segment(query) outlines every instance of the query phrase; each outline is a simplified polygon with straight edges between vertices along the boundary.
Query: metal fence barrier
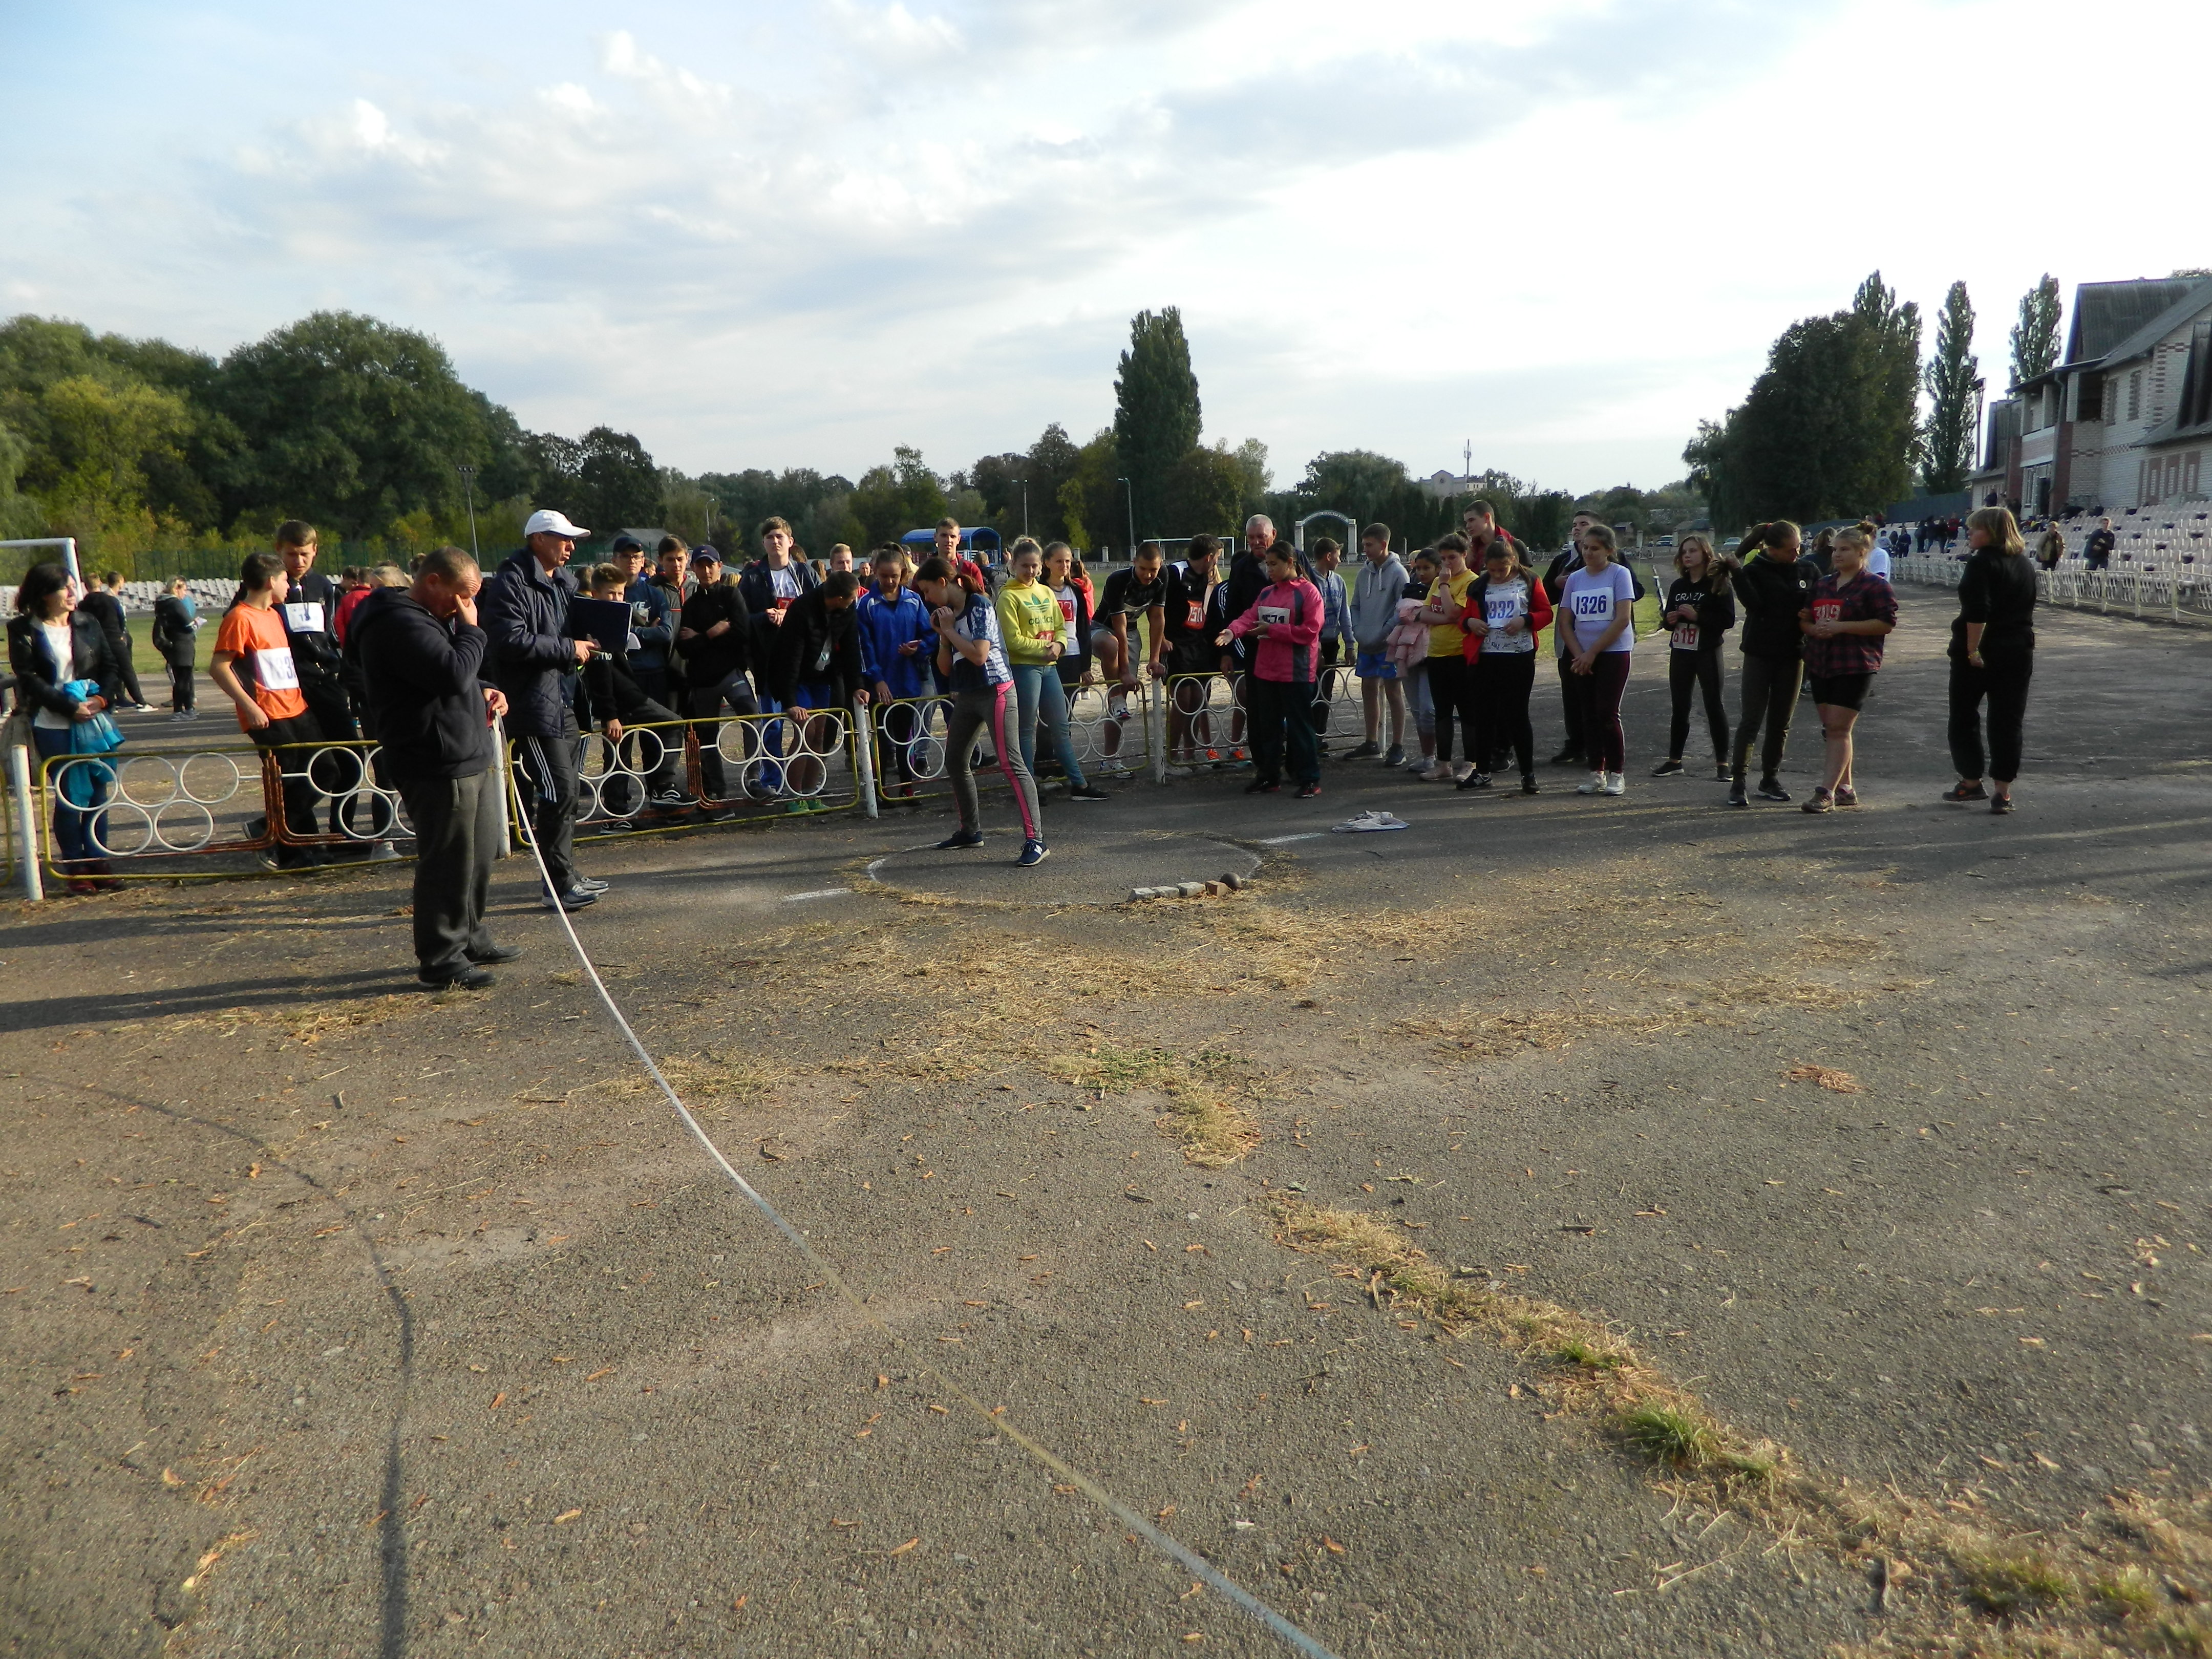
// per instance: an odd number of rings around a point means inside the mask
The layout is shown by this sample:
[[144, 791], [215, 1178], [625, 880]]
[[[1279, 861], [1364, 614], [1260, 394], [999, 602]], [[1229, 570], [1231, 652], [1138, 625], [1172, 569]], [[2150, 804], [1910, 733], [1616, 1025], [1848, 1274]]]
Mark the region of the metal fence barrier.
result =
[[[2179, 623], [2212, 621], [2212, 586], [2191, 563], [2175, 568], [2091, 569], [2083, 566], [2063, 564], [2057, 569], [2037, 568], [2039, 603], [2112, 614], [2116, 609], [2134, 617]], [[1966, 563], [1957, 556], [1915, 556], [1893, 561], [1893, 572], [1897, 580], [1945, 588], [1957, 587]]]
[[46, 757], [37, 775], [34, 834], [42, 839], [40, 860], [47, 872], [64, 879], [82, 872], [65, 868], [56, 827], [58, 814], [68, 815], [82, 832], [88, 857], [122, 866], [102, 874], [125, 880], [211, 878], [238, 872], [193, 867], [190, 860], [208, 856], [295, 850], [308, 863], [343, 848], [364, 854], [413, 836], [397, 792], [380, 783], [375, 745], [354, 740], [263, 749], [247, 744], [187, 750]]
[[[854, 739], [858, 722], [848, 711], [813, 710], [803, 718], [783, 713], [623, 725], [619, 742], [594, 731], [577, 738], [578, 840], [598, 840], [692, 828], [704, 823], [790, 813], [850, 810], [863, 800], [862, 777], [869, 764]], [[509, 807], [519, 813], [526, 803], [514, 742], [507, 744]]]

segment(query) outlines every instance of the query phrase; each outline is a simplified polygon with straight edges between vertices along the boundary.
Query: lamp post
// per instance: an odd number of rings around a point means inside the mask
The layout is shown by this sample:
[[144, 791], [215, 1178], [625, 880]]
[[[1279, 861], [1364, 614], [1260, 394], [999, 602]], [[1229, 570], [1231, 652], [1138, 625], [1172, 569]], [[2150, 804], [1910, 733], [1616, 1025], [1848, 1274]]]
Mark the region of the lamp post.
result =
[[456, 470], [464, 481], [471, 541], [471, 554], [481, 564], [481, 558], [476, 522], [473, 511], [473, 481], [478, 471], [477, 466], [464, 464], [457, 466]]
[[1024, 538], [1028, 537], [1030, 531], [1028, 512], [1027, 493], [1028, 486], [1025, 480], [1011, 481], [1022, 491], [1022, 533]]
[[1137, 545], [1133, 506], [1133, 485], [1129, 478], [1122, 477], [1116, 480], [1124, 485], [1128, 524], [1130, 559], [1133, 563]]

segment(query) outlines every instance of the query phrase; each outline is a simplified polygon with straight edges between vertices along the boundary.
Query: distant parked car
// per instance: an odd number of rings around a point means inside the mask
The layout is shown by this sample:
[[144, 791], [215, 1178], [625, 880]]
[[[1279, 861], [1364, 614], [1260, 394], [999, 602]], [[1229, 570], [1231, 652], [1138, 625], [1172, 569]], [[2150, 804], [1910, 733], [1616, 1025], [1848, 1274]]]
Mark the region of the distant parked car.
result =
[[1741, 538], [1731, 536], [1726, 538], [1721, 543], [1721, 550], [1726, 552], [1737, 550], [1741, 545]]
[[1673, 549], [1676, 544], [1676, 538], [1671, 532], [1656, 537], [1653, 545], [1661, 548]]

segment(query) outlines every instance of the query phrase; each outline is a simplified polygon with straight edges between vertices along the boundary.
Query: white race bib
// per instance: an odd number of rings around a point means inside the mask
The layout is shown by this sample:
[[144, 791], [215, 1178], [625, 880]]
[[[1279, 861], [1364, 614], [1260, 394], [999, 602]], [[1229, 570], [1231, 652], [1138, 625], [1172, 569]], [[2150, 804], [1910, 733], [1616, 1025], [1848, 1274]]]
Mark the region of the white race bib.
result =
[[1524, 596], [1516, 593], [1502, 597], [1486, 595], [1486, 623], [1492, 629], [1501, 630], [1524, 613], [1522, 600]]
[[307, 601], [303, 602], [288, 602], [282, 607], [289, 630], [296, 633], [319, 633], [325, 630], [324, 607], [319, 602]]
[[1260, 606], [1257, 611], [1257, 620], [1263, 624], [1288, 624], [1291, 619], [1288, 607], [1269, 606]]
[[1673, 629], [1671, 638], [1672, 647], [1678, 650], [1693, 651], [1698, 648], [1699, 625], [1696, 623], [1680, 623]]
[[295, 663], [289, 647], [256, 649], [253, 653], [256, 682], [261, 689], [270, 690], [296, 690], [299, 685]]
[[1609, 622], [1613, 605], [1613, 594], [1609, 588], [1578, 592], [1572, 599], [1572, 614], [1577, 625], [1584, 623], [1602, 623]]

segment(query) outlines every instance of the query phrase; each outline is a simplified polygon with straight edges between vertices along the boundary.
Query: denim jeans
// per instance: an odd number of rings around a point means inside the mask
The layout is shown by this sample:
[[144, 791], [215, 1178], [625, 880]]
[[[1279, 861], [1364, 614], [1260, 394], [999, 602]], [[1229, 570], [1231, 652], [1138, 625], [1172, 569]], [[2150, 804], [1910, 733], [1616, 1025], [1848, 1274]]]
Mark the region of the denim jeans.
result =
[[[104, 857], [105, 807], [112, 791], [115, 772], [105, 757], [89, 756], [72, 765], [53, 769], [53, 830], [59, 858], [67, 864]], [[36, 752], [42, 758], [70, 754], [72, 735], [68, 730], [33, 726]]]
[[1041, 717], [1050, 732], [1055, 755], [1072, 788], [1085, 787], [1085, 779], [1072, 741], [1066, 693], [1054, 665], [1043, 664], [1011, 663], [1018, 705], [1017, 721], [1024, 763], [1034, 778], [1037, 726]]

